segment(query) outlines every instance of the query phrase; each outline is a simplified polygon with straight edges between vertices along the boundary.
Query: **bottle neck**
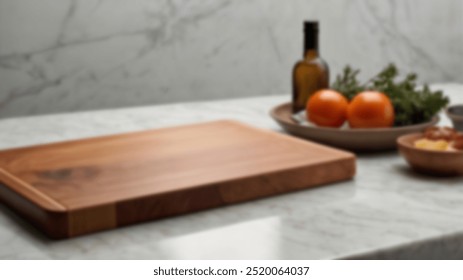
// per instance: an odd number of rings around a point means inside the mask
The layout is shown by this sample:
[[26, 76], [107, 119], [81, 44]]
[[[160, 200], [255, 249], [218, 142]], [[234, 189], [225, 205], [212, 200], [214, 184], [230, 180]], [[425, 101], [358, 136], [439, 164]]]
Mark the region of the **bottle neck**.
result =
[[303, 54], [305, 59], [311, 59], [316, 58], [319, 56], [318, 47], [318, 30], [310, 29], [309, 30], [305, 30], [304, 39], [304, 54]]
[[307, 60], [312, 60], [318, 58], [319, 56], [318, 50], [312, 49], [307, 49], [309, 50], [305, 50], [304, 55], [304, 59]]

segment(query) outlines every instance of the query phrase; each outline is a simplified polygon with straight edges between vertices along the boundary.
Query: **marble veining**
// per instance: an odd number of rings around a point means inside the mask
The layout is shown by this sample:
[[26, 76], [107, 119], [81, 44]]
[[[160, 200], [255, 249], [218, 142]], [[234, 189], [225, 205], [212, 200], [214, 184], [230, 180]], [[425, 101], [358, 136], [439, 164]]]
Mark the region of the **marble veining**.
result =
[[321, 53], [331, 66], [332, 80], [345, 64], [351, 64], [363, 69], [362, 79], [371, 76], [389, 62], [395, 62], [402, 70], [418, 72], [422, 82], [463, 82], [463, 28], [463, 2], [459, 0], [427, 1], [417, 0], [391, 1], [345, 0], [298, 0], [288, 1], [266, 0], [162, 0], [158, 1], [140, 0], [131, 1], [117, 0], [0, 0], [0, 117], [6, 117], [176, 102], [282, 94], [290, 91], [290, 75], [292, 64], [302, 56], [302, 20], [318, 18], [321, 22]]
[[[344, 258], [383, 259], [398, 258], [442, 258], [463, 259], [463, 224], [463, 178], [434, 178], [416, 174], [410, 171], [404, 160], [394, 152], [358, 155], [358, 172], [354, 180], [269, 198], [136, 225], [67, 240], [53, 241], [46, 238], [0, 203], [0, 259], [321, 259]], [[45, 143], [221, 119], [234, 119], [259, 127], [280, 131], [280, 127], [267, 115], [270, 108], [289, 99], [288, 95], [245, 98], [231, 100], [173, 104], [31, 117], [12, 118], [0, 120], [0, 131], [9, 133], [0, 133], [0, 149]], [[452, 103], [463, 103], [463, 85], [453, 84], [435, 84], [433, 88], [442, 90], [451, 97]], [[443, 115], [441, 125], [449, 125], [449, 120]]]

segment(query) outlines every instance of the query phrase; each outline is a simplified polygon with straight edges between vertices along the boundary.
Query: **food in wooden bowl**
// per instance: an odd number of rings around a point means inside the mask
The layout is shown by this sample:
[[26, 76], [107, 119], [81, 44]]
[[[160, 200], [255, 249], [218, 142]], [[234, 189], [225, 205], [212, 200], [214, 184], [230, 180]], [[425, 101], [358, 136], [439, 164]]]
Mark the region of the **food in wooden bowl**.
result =
[[425, 149], [431, 150], [450, 151], [456, 151], [463, 150], [462, 143], [463, 138], [463, 134], [458, 134], [456, 130], [452, 128], [448, 127], [431, 127], [425, 130], [423, 138], [422, 138], [414, 142], [415, 147]]
[[428, 129], [423, 133], [417, 133], [401, 136], [397, 141], [400, 152], [412, 168], [419, 172], [431, 175], [449, 176], [456, 175], [463, 175], [463, 134], [458, 134], [454, 129], [446, 128], [433, 127]]

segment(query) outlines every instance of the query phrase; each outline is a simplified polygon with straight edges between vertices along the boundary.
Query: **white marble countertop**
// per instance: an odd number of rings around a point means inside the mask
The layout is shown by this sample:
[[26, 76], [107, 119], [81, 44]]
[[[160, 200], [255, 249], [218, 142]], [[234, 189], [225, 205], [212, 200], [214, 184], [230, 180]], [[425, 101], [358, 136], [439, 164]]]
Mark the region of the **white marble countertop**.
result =
[[[358, 156], [358, 172], [354, 180], [313, 189], [146, 223], [61, 241], [49, 240], [0, 203], [0, 259], [230, 259], [320, 259], [343, 258], [463, 258], [463, 178], [435, 178], [418, 175], [410, 171], [403, 159], [394, 152]], [[274, 96], [221, 101], [142, 107], [0, 120], [0, 149], [169, 126], [219, 119], [235, 119], [260, 127], [282, 131], [267, 114], [270, 108], [287, 100], [289, 96]], [[442, 89], [451, 97], [453, 103], [463, 103], [463, 85], [448, 84], [433, 86]], [[444, 116], [442, 122], [448, 124], [448, 120]]]

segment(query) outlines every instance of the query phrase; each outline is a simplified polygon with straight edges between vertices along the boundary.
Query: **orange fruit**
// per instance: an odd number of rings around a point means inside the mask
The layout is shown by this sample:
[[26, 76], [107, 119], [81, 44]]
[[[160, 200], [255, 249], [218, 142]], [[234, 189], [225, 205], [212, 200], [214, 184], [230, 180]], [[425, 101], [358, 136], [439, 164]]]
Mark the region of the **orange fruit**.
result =
[[308, 117], [308, 120], [320, 126], [333, 127], [340, 127], [345, 122], [347, 114], [348, 101], [343, 95], [336, 91], [327, 89], [323, 89], [316, 92], [310, 97], [307, 103], [306, 109], [306, 113]]
[[393, 126], [395, 116], [394, 109], [390, 100], [386, 95], [380, 92], [372, 91], [366, 91], [358, 94], [353, 98], [348, 107], [347, 112], [347, 118], [351, 128], [376, 128], [389, 127]]

